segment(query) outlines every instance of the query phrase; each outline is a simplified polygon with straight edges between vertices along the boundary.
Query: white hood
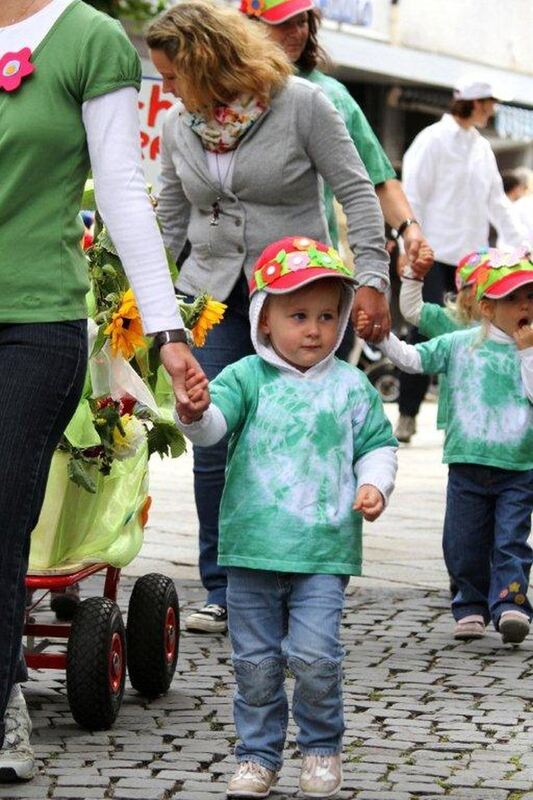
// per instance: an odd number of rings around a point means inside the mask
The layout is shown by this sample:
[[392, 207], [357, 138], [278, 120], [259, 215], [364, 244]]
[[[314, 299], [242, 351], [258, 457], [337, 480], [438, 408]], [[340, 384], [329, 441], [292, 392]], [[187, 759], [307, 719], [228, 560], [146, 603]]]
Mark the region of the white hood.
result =
[[264, 291], [257, 291], [251, 299], [249, 313], [251, 332], [251, 337], [256, 353], [268, 363], [279, 369], [287, 371], [301, 378], [311, 379], [321, 374], [327, 369], [335, 354], [344, 336], [345, 331], [350, 319], [354, 296], [354, 288], [342, 280], [341, 285], [341, 305], [337, 340], [334, 350], [314, 366], [303, 372], [288, 363], [274, 351], [268, 338], [262, 335], [259, 329], [260, 314], [268, 293]]

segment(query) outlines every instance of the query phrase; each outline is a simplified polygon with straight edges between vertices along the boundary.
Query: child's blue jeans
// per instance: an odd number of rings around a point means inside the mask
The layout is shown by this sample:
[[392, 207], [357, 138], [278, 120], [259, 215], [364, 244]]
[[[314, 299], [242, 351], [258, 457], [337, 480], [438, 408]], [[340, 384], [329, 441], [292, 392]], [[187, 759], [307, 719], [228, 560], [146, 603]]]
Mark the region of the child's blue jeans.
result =
[[340, 752], [344, 727], [342, 691], [342, 661], [344, 652], [339, 638], [347, 576], [320, 574], [286, 573], [228, 567], [228, 604], [229, 624], [237, 689], [234, 698], [234, 717], [239, 741], [235, 753], [238, 761], [254, 761], [273, 771], [280, 770], [288, 722], [288, 703], [284, 685], [287, 665], [295, 678], [295, 687], [292, 706], [293, 717], [298, 727], [297, 742], [301, 752], [328, 755]]
[[449, 572], [459, 589], [452, 601], [452, 611], [456, 621], [475, 613], [481, 615], [487, 624], [491, 619], [497, 630], [502, 611], [519, 609], [531, 619], [532, 609], [527, 598], [530, 570], [533, 558], [533, 552], [528, 543], [533, 507], [533, 470], [523, 471], [508, 470], [473, 464], [452, 464], [449, 468], [446, 511], [443, 538], [444, 559]]

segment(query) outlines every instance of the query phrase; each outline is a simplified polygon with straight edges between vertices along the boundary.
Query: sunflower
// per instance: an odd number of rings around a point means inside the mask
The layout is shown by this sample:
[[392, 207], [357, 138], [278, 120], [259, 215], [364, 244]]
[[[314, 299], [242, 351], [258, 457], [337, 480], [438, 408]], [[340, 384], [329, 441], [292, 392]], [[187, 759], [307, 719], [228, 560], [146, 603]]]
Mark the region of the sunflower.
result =
[[111, 348], [114, 356], [119, 354], [128, 360], [132, 358], [137, 348], [145, 347], [146, 343], [143, 334], [142, 324], [134, 295], [130, 288], [122, 295], [119, 308], [112, 316], [111, 321], [103, 333], [111, 337]]
[[226, 307], [226, 305], [218, 301], [207, 295], [205, 298], [205, 302], [198, 318], [192, 327], [191, 332], [195, 346], [202, 347], [205, 343], [208, 331], [222, 320]]

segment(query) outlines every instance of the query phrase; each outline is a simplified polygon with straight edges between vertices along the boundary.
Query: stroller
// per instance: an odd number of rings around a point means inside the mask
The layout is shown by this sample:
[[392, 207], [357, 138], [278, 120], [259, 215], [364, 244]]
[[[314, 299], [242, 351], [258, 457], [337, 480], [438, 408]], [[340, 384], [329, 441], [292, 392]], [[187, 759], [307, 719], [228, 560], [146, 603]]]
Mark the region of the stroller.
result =
[[[124, 692], [127, 670], [132, 686], [143, 696], [153, 698], [168, 691], [176, 668], [179, 646], [179, 604], [173, 581], [164, 575], [148, 574], [136, 580], [129, 603], [126, 628], [116, 601], [121, 567], [129, 563], [140, 549], [150, 506], [147, 474], [148, 454], [145, 443], [134, 456], [122, 461], [116, 460], [107, 476], [94, 469], [95, 493], [90, 493], [73, 483], [68, 477], [68, 455], [60, 450], [54, 454], [44, 503], [38, 524], [32, 535], [29, 572], [26, 581], [27, 590], [39, 597], [26, 610], [24, 654], [30, 668], [65, 669], [68, 701], [73, 717], [80, 726], [92, 731], [110, 728], [118, 715]], [[103, 596], [89, 597], [78, 604], [71, 623], [36, 623], [33, 613], [51, 591], [60, 591], [101, 571], [106, 573]]]

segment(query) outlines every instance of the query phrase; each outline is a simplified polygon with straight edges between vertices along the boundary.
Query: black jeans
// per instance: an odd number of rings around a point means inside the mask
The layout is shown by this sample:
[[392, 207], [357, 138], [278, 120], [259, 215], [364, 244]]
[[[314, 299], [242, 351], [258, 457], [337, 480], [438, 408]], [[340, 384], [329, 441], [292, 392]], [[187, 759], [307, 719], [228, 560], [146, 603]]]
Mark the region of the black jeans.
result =
[[70, 322], [9, 324], [0, 324], [0, 747], [3, 743], [5, 711], [13, 684], [20, 676], [20, 657], [25, 604], [25, 577], [27, 571], [31, 532], [37, 523], [44, 496], [52, 455], [61, 435], [73, 414], [82, 392], [87, 366], [87, 327], [85, 319]]
[[[423, 301], [443, 305], [445, 295], [450, 292], [455, 294], [455, 270], [453, 266], [442, 262], [435, 262], [425, 279], [423, 289]], [[428, 388], [430, 380], [429, 375], [415, 374], [408, 374], [400, 371], [400, 383], [399, 412], [403, 415], [416, 417]], [[412, 344], [428, 340], [422, 336], [414, 325], [410, 329], [407, 341]]]

